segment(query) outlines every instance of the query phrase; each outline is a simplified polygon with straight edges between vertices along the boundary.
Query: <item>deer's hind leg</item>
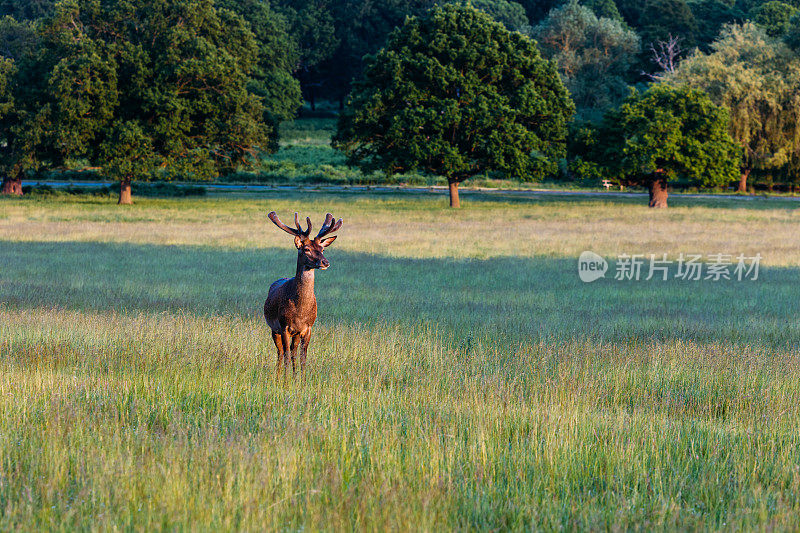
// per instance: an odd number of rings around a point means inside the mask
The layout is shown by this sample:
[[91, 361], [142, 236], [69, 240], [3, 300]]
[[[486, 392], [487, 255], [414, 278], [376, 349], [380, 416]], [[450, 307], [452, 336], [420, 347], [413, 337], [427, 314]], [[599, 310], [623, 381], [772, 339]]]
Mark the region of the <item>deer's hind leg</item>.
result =
[[281, 333], [272, 332], [272, 337], [278, 352], [277, 360], [276, 373], [276, 381], [280, 376], [281, 370], [281, 366], [284, 354], [284, 346]]
[[296, 373], [295, 358], [297, 354], [297, 350], [300, 343], [301, 337], [298, 335], [294, 335], [291, 339], [291, 347], [290, 352], [291, 356], [291, 360], [293, 375]]
[[309, 327], [301, 338], [300, 353], [300, 363], [301, 375], [305, 378], [305, 372], [306, 360], [307, 352], [311, 337], [311, 328]]
[[291, 340], [290, 336], [287, 330], [285, 328], [280, 334], [283, 347], [283, 357], [284, 373], [286, 373], [288, 369], [289, 363], [290, 354]]

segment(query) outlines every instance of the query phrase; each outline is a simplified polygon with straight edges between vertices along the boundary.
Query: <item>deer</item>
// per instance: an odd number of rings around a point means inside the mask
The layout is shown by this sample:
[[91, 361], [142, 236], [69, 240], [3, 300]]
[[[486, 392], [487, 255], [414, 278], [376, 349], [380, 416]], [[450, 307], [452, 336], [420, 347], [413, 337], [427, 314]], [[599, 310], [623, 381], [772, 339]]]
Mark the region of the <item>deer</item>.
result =
[[316, 269], [327, 270], [331, 264], [324, 256], [324, 249], [331, 245], [338, 236], [327, 236], [342, 227], [342, 218], [335, 222], [333, 216], [329, 212], [316, 238], [310, 238], [312, 226], [310, 218], [306, 218], [307, 228], [303, 231], [298, 216], [295, 212], [295, 228], [291, 228], [281, 222], [276, 213], [272, 210], [267, 217], [280, 229], [294, 236], [294, 243], [298, 251], [295, 277], [279, 279], [271, 284], [264, 306], [264, 315], [278, 353], [276, 373], [276, 379], [280, 378], [282, 363], [285, 374], [288, 370], [289, 359], [291, 359], [292, 373], [296, 375], [295, 357], [299, 346], [299, 359], [301, 376], [305, 377], [305, 366], [308, 347], [310, 342], [312, 329], [317, 317], [317, 304], [314, 288], [314, 275]]

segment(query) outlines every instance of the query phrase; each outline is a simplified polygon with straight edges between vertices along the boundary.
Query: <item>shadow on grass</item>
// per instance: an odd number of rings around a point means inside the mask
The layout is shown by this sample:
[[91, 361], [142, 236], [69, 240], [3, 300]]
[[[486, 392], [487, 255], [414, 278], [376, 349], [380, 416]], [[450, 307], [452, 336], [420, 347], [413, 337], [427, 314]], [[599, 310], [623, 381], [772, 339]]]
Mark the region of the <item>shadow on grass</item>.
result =
[[[548, 258], [436, 259], [393, 258], [331, 249], [328, 253], [333, 268], [316, 276], [321, 324], [427, 324], [456, 341], [477, 337], [501, 344], [572, 338], [588, 338], [627, 343], [675, 340], [703, 343], [730, 343], [779, 348], [799, 345], [800, 326], [795, 319], [800, 294], [800, 268], [763, 268], [758, 281], [619, 281], [604, 279], [586, 285], [577, 278], [577, 260]], [[0, 303], [11, 308], [61, 308], [97, 311], [186, 312], [203, 315], [259, 316], [268, 288], [276, 278], [293, 275], [296, 254], [290, 249], [236, 250], [201, 247], [69, 242], [0, 242]]]

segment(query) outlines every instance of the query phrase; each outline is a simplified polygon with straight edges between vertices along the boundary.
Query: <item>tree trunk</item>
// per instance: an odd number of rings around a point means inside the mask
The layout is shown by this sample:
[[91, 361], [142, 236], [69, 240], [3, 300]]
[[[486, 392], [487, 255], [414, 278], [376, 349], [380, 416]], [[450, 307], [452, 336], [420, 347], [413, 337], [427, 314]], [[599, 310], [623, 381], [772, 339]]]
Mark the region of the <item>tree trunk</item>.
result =
[[458, 181], [449, 181], [450, 206], [452, 208], [460, 208], [460, 203], [458, 187]]
[[123, 180], [120, 184], [120, 193], [119, 198], [118, 205], [132, 205], [131, 182], [128, 178], [127, 180]]
[[652, 178], [652, 180], [649, 185], [649, 207], [654, 208], [666, 208], [667, 206], [668, 193], [667, 188], [667, 178], [662, 172], [657, 171]]
[[2, 188], [0, 194], [9, 195], [15, 195], [20, 196], [23, 194], [22, 189], [22, 182], [21, 178], [17, 178], [3, 177]]
[[313, 86], [309, 87], [309, 99], [310, 107], [312, 111], [316, 111], [315, 91]]
[[737, 191], [738, 192], [743, 193], [747, 193], [747, 181], [750, 173], [750, 169], [745, 169], [741, 172], [739, 185]]

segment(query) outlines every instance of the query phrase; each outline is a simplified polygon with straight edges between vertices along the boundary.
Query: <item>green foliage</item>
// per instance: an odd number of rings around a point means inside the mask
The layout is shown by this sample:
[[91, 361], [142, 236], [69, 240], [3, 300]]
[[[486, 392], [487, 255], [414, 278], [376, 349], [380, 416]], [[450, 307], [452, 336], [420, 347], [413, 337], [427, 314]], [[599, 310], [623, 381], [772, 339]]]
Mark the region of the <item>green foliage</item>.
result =
[[[540, 23], [554, 9], [561, 7], [570, 0], [518, 0], [518, 3], [523, 6], [531, 23], [536, 24]], [[580, 0], [580, 4], [591, 9], [598, 17], [608, 18], [619, 21], [623, 20], [615, 0]]]
[[0, 49], [3, 57], [16, 61], [22, 60], [26, 58], [31, 58], [36, 54], [40, 39], [37, 34], [35, 24], [29, 21], [20, 21], [10, 16], [5, 16], [0, 19]]
[[328, 3], [324, 0], [286, 0], [277, 3], [289, 23], [290, 32], [295, 41], [299, 58], [298, 68], [306, 71], [313, 68], [331, 56], [339, 44], [335, 31], [335, 20]]
[[706, 50], [710, 47], [711, 43], [717, 38], [724, 25], [734, 23], [741, 23], [744, 17], [742, 12], [728, 2], [721, 0], [699, 0], [689, 4], [698, 26], [697, 40], [701, 49]]
[[348, 109], [340, 119], [335, 145], [345, 151], [350, 161], [368, 169], [379, 168], [391, 173], [416, 170], [443, 175], [456, 182], [486, 171], [494, 171], [506, 176], [529, 180], [535, 174], [554, 174], [558, 159], [563, 158], [567, 123], [573, 111], [573, 105], [552, 63], [543, 59], [534, 43], [523, 35], [509, 32], [487, 15], [468, 6], [452, 4], [434, 8], [425, 16], [412, 18], [392, 36], [386, 47], [370, 59], [363, 78], [357, 82]]
[[[286, 22], [281, 16], [270, 9], [268, 2], [257, 0], [217, 0], [215, 5], [231, 10], [243, 18], [249, 25], [258, 45], [258, 58], [254, 67], [249, 74], [248, 90], [260, 97], [264, 108], [263, 119], [271, 128], [271, 149], [277, 148], [277, 134], [279, 122], [292, 118], [301, 103], [300, 86], [291, 73], [300, 60], [300, 50], [290, 39]], [[236, 21], [229, 22], [235, 27]], [[223, 11], [222, 15], [227, 16]]]
[[618, 105], [628, 92], [626, 79], [640, 49], [639, 38], [635, 33], [618, 21], [597, 17], [589, 8], [581, 6], [576, 0], [572, 0], [564, 6], [553, 10], [539, 25], [532, 29], [531, 36], [540, 44], [543, 55], [556, 61], [559, 72], [574, 101], [580, 116], [592, 116], [611, 106]]
[[10, 16], [19, 21], [34, 20], [50, 16], [53, 14], [56, 2], [55, 0], [0, 0], [0, 16]]
[[[287, 88], [294, 84], [286, 71], [283, 84], [275, 82], [288, 67], [287, 55], [256, 39], [250, 27], [264, 35], [272, 31], [265, 20], [256, 18], [252, 26], [230, 10], [215, 7], [210, 0], [145, 0], [134, 4], [121, 0], [99, 3], [92, 0], [64, 0], [43, 30], [53, 66], [48, 73], [44, 107], [50, 111], [52, 143], [62, 161], [81, 158], [118, 180], [150, 179], [158, 168], [158, 179], [169, 179], [178, 173], [198, 180], [250, 164], [257, 150], [269, 149], [274, 132], [265, 116], [285, 116], [298, 99]], [[260, 92], [252, 88], [259, 83], [272, 86]], [[287, 91], [273, 99], [275, 87]], [[268, 17], [266, 12], [257, 11], [258, 16]]]
[[800, 151], [800, 64], [800, 60], [782, 43], [767, 36], [764, 30], [751, 23], [726, 27], [710, 54], [697, 53], [683, 61], [668, 82], [677, 85], [684, 84], [707, 91], [713, 101], [729, 110], [730, 130], [733, 137], [744, 149], [744, 168], [764, 171], [778, 169], [788, 164], [791, 158]]
[[624, 21], [634, 28], [640, 28], [643, 9], [647, 3], [641, 0], [615, 0], [615, 3]]
[[560, 6], [565, 0], [518, 0], [525, 10], [528, 18], [531, 24], [536, 24], [546, 17], [549, 12], [553, 9]]
[[792, 18], [790, 22], [790, 29], [786, 34], [784, 40], [787, 45], [795, 52], [800, 52], [800, 13], [796, 13]]
[[620, 183], [644, 185], [651, 180], [654, 173], [663, 172], [671, 179], [680, 179], [694, 186], [709, 187], [723, 186], [738, 177], [741, 151], [728, 132], [728, 118], [726, 110], [714, 104], [706, 94], [700, 90], [657, 84], [642, 94], [633, 93], [619, 109], [608, 113], [599, 127], [594, 131], [584, 132], [581, 141], [584, 151], [578, 154], [587, 160], [606, 167], [601, 174]]
[[592, 123], [575, 121], [570, 128], [568, 139], [568, 157], [567, 176], [561, 176], [572, 179], [586, 186], [597, 187], [604, 179], [618, 181], [618, 168], [606, 162], [606, 153], [617, 149], [621, 142], [619, 131], [613, 124], [600, 122], [600, 127]]
[[0, 171], [5, 176], [18, 179], [27, 172], [38, 168], [52, 157], [52, 143], [47, 143], [46, 139], [52, 132], [50, 107], [43, 102], [42, 95], [48, 90], [46, 72], [50, 65], [35, 23], [25, 21], [19, 22], [7, 15], [0, 20], [0, 43], [3, 47], [4, 56], [0, 61]]
[[16, 66], [13, 60], [8, 58], [0, 57], [0, 120], [2, 120], [10, 114], [14, 112], [14, 97], [11, 86], [16, 73]]
[[147, 136], [137, 121], [126, 121], [114, 124], [100, 148], [99, 157], [104, 162], [103, 169], [106, 176], [119, 181], [124, 180], [131, 176], [148, 176], [154, 167], [155, 159], [151, 136]]
[[519, 31], [530, 25], [524, 8], [517, 2], [505, 0], [471, 0], [471, 5], [477, 9], [488, 14], [495, 20], [501, 23], [508, 29], [512, 31]]
[[581, 0], [580, 4], [590, 9], [591, 9], [598, 18], [608, 18], [619, 22], [623, 22], [623, 19], [614, 0]]
[[774, 37], [781, 37], [787, 34], [792, 28], [792, 19], [798, 12], [798, 8], [784, 2], [778, 1], [769, 1], [753, 10], [752, 15], [752, 20], [766, 31], [767, 35]]
[[640, 25], [640, 33], [643, 44], [648, 45], [655, 42], [667, 40], [670, 35], [680, 37], [683, 50], [688, 50], [697, 45], [698, 24], [688, 4], [683, 0], [649, 0], [645, 3], [641, 14]]
[[325, 97], [343, 101], [346, 95], [351, 91], [351, 81], [363, 73], [365, 55], [373, 54], [382, 47], [393, 30], [401, 25], [408, 16], [422, 15], [431, 7], [436, 4], [436, 0], [374, 0], [367, 2], [363, 0], [332, 0], [328, 6], [333, 17], [335, 28], [335, 38], [339, 45], [327, 60], [320, 63], [307, 78], [306, 88], [314, 95], [320, 89], [324, 89]]

